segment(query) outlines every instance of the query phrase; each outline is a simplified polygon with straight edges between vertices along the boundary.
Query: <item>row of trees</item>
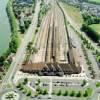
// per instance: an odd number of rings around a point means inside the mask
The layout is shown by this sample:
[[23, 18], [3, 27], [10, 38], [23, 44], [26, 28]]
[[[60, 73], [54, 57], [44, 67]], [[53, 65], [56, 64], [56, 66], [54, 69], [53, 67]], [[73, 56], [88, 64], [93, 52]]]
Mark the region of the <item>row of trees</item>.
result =
[[87, 88], [84, 92], [80, 91], [77, 92], [77, 93], [74, 91], [73, 90], [70, 92], [67, 90], [65, 90], [62, 94], [62, 91], [60, 90], [56, 91], [58, 92], [53, 91], [52, 95], [62, 96], [66, 96], [77, 97], [83, 97], [81, 96], [86, 97], [93, 95], [92, 94], [92, 89], [91, 88]]
[[82, 16], [84, 20], [84, 22], [88, 25], [95, 24], [99, 24], [100, 22], [100, 18], [99, 18], [95, 16], [90, 15], [86, 13], [83, 13]]
[[42, 19], [43, 19], [44, 15], [46, 15], [47, 12], [49, 8], [49, 6], [45, 4], [44, 0], [42, 0], [40, 6], [41, 6], [40, 9], [38, 19], [38, 23], [37, 27], [40, 27]]
[[25, 94], [26, 92], [26, 96], [31, 96], [32, 94], [31, 90], [25, 87], [25, 85], [19, 83], [17, 86], [17, 88], [23, 92]]
[[27, 95], [25, 96], [31, 96], [32, 95], [32, 91], [28, 88], [25, 86], [28, 82], [28, 79], [26, 77], [21, 84], [20, 82], [16, 87], [24, 93]]

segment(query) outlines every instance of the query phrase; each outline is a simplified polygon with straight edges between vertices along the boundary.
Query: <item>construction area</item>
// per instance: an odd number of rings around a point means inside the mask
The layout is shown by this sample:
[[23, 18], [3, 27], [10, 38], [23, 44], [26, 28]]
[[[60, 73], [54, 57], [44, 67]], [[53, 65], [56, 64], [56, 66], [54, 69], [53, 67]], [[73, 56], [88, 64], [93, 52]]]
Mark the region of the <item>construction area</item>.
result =
[[66, 26], [64, 14], [58, 3], [55, 0], [54, 3], [52, 7], [48, 12], [45, 18], [44, 19], [40, 29], [40, 31], [41, 32], [37, 33], [37, 37], [35, 41], [34, 46], [38, 51], [30, 56], [30, 59], [28, 63], [24, 65], [22, 65], [21, 71], [29, 73], [37, 74], [43, 76], [62, 76], [68, 74], [77, 74], [81, 73], [81, 66], [80, 62], [78, 58], [77, 50], [73, 45], [69, 34], [70, 34], [67, 29], [67, 26]]

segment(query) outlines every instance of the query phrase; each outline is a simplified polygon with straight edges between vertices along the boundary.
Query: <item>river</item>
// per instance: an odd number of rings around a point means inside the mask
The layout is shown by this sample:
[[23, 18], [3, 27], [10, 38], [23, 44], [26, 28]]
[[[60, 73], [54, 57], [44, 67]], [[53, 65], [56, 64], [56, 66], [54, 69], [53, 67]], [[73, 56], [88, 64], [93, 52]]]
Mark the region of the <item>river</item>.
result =
[[0, 0], [0, 56], [6, 51], [9, 45], [10, 37], [11, 33], [9, 21], [6, 11], [7, 1], [9, 0]]

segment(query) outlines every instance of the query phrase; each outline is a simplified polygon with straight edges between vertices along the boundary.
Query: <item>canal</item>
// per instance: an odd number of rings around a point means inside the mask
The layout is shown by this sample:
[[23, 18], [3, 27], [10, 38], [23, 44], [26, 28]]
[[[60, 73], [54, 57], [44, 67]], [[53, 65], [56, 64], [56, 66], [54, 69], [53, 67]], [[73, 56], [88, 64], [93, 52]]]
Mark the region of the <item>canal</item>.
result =
[[9, 0], [0, 0], [0, 56], [6, 51], [9, 45], [10, 37], [11, 33], [9, 21], [6, 11], [7, 1]]

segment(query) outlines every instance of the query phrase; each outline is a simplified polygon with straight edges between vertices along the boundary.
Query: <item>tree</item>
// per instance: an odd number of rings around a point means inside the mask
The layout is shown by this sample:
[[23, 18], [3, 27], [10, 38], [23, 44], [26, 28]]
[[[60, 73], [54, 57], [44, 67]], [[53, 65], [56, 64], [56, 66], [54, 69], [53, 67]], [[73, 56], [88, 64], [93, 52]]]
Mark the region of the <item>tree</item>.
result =
[[17, 49], [19, 46], [19, 38], [15, 35], [16, 36], [12, 36], [12, 39], [10, 43], [9, 44], [9, 48], [12, 53], [16, 53]]
[[81, 86], [85, 86], [87, 82], [86, 80], [83, 80], [83, 82]]
[[85, 92], [83, 95], [85, 97], [89, 96], [88, 95], [88, 93], [86, 89]]
[[29, 20], [24, 22], [25, 24], [25, 28], [27, 29], [29, 26], [31, 22], [31, 21], [30, 22]]
[[81, 91], [79, 91], [76, 95], [76, 97], [81, 97], [82, 95]]
[[2, 66], [4, 64], [5, 58], [6, 57], [2, 56], [0, 58], [0, 65]]
[[38, 82], [39, 85], [41, 81], [40, 79], [37, 80]]
[[30, 90], [27, 92], [27, 96], [31, 96], [31, 94], [32, 94]]
[[10, 94], [6, 95], [6, 99], [7, 99], [11, 100], [15, 98], [16, 95], [12, 94], [14, 93], [8, 93]]
[[19, 83], [17, 86], [17, 88], [21, 88], [22, 85]]
[[44, 95], [48, 94], [48, 92], [46, 88], [42, 93]]
[[40, 91], [40, 87], [38, 86], [36, 89], [37, 92]]
[[24, 89], [23, 85], [20, 85], [20, 88], [18, 89], [23, 90]]
[[26, 77], [23, 82], [24, 86], [25, 85], [28, 83], [28, 79]]
[[57, 94], [59, 97], [62, 93], [61, 90], [58, 90]]
[[75, 91], [72, 91], [70, 94], [70, 96], [75, 96]]
[[68, 95], [68, 91], [66, 90], [63, 95], [63, 96], [67, 96]]
[[25, 31], [25, 27], [24, 26], [20, 26], [20, 30], [23, 34]]
[[42, 89], [39, 89], [38, 94], [42, 94], [43, 93]]
[[5, 62], [4, 60], [4, 67], [6, 71], [9, 67], [10, 63], [6, 60]]
[[31, 42], [29, 42], [27, 46], [27, 52], [28, 50], [29, 52], [32, 47], [33, 43]]

